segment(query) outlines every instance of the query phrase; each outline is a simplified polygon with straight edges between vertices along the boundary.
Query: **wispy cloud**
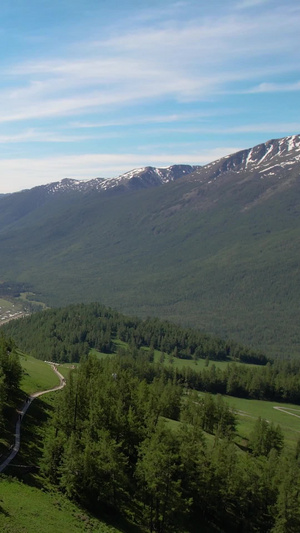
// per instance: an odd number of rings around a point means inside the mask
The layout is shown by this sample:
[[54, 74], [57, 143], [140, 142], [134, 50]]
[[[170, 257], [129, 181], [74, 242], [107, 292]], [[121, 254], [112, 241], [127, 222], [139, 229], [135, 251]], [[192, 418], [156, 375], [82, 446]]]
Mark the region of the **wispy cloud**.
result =
[[[87, 49], [83, 46], [78, 57], [30, 61], [13, 66], [5, 72], [8, 81], [21, 80], [20, 87], [0, 92], [0, 123], [47, 117], [63, 116], [103, 110], [108, 107], [131, 105], [168, 97], [176, 101], [204, 101], [227, 90], [229, 85], [239, 82], [253, 81], [261, 77], [267, 68], [256, 61], [259, 56], [269, 59], [269, 70], [278, 75], [288, 67], [292, 71], [298, 63], [298, 55], [295, 46], [295, 34], [300, 29], [294, 11], [287, 9], [260, 14], [254, 19], [235, 15], [207, 20], [186, 21], [148, 28], [123, 30], [122, 34], [94, 43], [86, 43]], [[257, 91], [275, 90], [272, 81], [257, 85]]]
[[224, 129], [219, 128], [218, 131], [220, 133], [246, 133], [244, 134], [253, 133], [271, 133], [275, 131], [284, 135], [288, 135], [300, 132], [300, 121], [296, 122], [290, 122], [286, 123], [282, 122], [257, 123], [253, 124], [246, 124], [232, 127], [222, 128]]
[[168, 128], [164, 128], [164, 132], [175, 132], [199, 134], [222, 134], [226, 135], [231, 134], [237, 134], [244, 133], [242, 134], [257, 133], [271, 133], [275, 131], [279, 134], [289, 135], [300, 131], [300, 121], [296, 122], [282, 123], [262, 123], [246, 124], [235, 126], [212, 126], [208, 125], [200, 126], [176, 126]]
[[264, 82], [253, 88], [248, 90], [248, 93], [261, 93], [284, 92], [289, 92], [300, 91], [300, 81], [296, 81], [298, 82], [286, 83], [272, 83]]
[[70, 126], [81, 129], [90, 128], [105, 128], [115, 126], [123, 126], [155, 124], [162, 124], [186, 122], [191, 120], [202, 121], [212, 117], [231, 115], [239, 112], [239, 110], [230, 108], [230, 109], [225, 108], [220, 110], [213, 109], [183, 113], [179, 113], [155, 115], [137, 115], [125, 118], [117, 117], [113, 119], [93, 122], [83, 121], [75, 121], [70, 123]]
[[[102, 137], [107, 137], [107, 133], [104, 134], [90, 135], [66, 134], [56, 131], [41, 131], [41, 130], [32, 128], [32, 129], [25, 130], [18, 133], [12, 134], [0, 134], [0, 144], [21, 143], [35, 142], [40, 143], [69, 143], [80, 142], [85, 140], [94, 139], [98, 139]], [[114, 136], [118, 136], [115, 132]]]
[[271, 1], [269, 0], [242, 0], [236, 4], [236, 8], [239, 9], [246, 9], [261, 6], [269, 3]]

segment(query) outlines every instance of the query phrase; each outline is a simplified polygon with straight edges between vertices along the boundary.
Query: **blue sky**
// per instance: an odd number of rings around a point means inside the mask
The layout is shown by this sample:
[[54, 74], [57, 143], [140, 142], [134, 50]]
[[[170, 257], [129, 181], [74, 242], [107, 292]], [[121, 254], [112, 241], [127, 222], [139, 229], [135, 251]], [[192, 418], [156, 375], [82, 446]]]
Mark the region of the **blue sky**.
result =
[[134, 168], [149, 165], [161, 167], [177, 163], [204, 164], [223, 156], [274, 138], [300, 133], [299, 101], [300, 89], [300, 4], [295, 0], [215, 0], [205, 1], [131, 0], [2, 0], [0, 7], [0, 193], [11, 192], [66, 178], [86, 179], [116, 176]]

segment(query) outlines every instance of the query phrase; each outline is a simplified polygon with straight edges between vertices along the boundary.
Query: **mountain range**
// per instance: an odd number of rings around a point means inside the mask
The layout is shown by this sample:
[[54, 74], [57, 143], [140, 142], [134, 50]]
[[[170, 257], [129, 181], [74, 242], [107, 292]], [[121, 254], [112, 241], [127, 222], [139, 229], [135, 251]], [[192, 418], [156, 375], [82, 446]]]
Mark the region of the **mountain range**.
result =
[[88, 181], [67, 179], [16, 193], [0, 195], [0, 278], [2, 282], [22, 283], [36, 294], [34, 298], [53, 306], [75, 302], [96, 300], [125, 312], [142, 316], [155, 315], [253, 345], [275, 354], [300, 354], [300, 335], [298, 331], [298, 305], [300, 294], [299, 255], [300, 231], [299, 219], [300, 199], [300, 135], [279, 138], [222, 158], [204, 166], [175, 165], [166, 169], [148, 167], [133, 170], [116, 178], [98, 178]]

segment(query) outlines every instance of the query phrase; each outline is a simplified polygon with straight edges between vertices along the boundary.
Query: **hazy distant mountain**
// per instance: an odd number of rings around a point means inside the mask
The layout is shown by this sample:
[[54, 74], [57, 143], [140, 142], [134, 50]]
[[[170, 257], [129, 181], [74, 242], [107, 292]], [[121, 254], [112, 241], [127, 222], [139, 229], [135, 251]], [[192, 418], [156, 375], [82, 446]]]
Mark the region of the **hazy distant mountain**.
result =
[[67, 180], [0, 198], [0, 280], [29, 283], [39, 299], [51, 305], [62, 305], [73, 302], [97, 300], [127, 313], [142, 315], [158, 315], [211, 332], [231, 337], [276, 352], [300, 353], [300, 336], [298, 322], [300, 290], [299, 248], [300, 242], [300, 135], [268, 142], [220, 159], [203, 167], [175, 166], [168, 169], [138, 169], [112, 180], [97, 179], [86, 182]]

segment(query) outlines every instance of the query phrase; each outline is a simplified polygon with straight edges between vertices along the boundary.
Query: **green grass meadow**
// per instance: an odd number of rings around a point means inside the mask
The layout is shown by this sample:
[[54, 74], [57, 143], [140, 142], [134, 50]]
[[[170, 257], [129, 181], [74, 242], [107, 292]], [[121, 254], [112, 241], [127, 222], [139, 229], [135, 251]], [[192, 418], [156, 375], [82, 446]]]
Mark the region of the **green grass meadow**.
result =
[[[227, 396], [223, 396], [226, 403], [235, 411], [237, 419], [237, 436], [235, 440], [239, 445], [247, 446], [247, 442], [252, 431], [253, 431], [256, 420], [260, 417], [277, 426], [279, 424], [284, 435], [285, 446], [287, 450], [295, 449], [296, 444], [300, 436], [300, 406], [286, 403], [279, 403], [260, 400], [253, 400]], [[199, 396], [203, 396], [206, 393], [199, 393]], [[278, 406], [281, 410], [275, 409]]]
[[23, 369], [23, 375], [21, 383], [21, 389], [27, 394], [44, 390], [47, 390], [59, 385], [59, 380], [57, 376], [53, 371], [50, 365], [41, 360], [35, 359], [34, 357], [20, 353], [19, 355], [21, 364]]
[[[192, 360], [194, 359], [183, 359], [170, 355], [166, 353], [162, 355], [161, 351], [154, 349], [154, 363], [161, 363], [167, 366], [171, 365], [180, 370], [187, 368], [189, 368], [197, 372], [205, 368], [209, 368], [213, 365], [217, 368], [224, 370], [226, 369], [227, 365], [232, 363], [233, 361], [228, 360], [226, 361], [218, 361], [202, 359]], [[94, 354], [100, 359], [104, 359], [108, 357], [112, 357], [114, 354], [109, 354], [97, 351], [96, 349], [91, 349], [89, 354]], [[114, 342], [116, 350], [116, 352], [118, 348], [128, 349], [128, 343], [119, 340], [115, 340]], [[247, 367], [261, 368], [261, 365], [247, 364]], [[235, 364], [245, 366], [245, 363], [240, 362], [236, 360]], [[147, 347], [143, 347], [142, 349], [147, 352], [150, 349]]]
[[[226, 396], [225, 398], [229, 405], [235, 409], [237, 416], [237, 433], [241, 439], [247, 439], [254, 427], [255, 421], [260, 417], [276, 425], [280, 425], [284, 435], [286, 449], [295, 448], [297, 440], [300, 438], [300, 406], [291, 404], [279, 403], [266, 401], [242, 399]], [[275, 409], [277, 407], [283, 410]]]
[[[183, 359], [174, 357], [168, 354], [165, 354], [162, 361], [162, 356], [160, 351], [154, 350], [154, 362], [162, 362], [166, 366], [172, 365], [180, 370], [188, 368], [197, 372], [205, 368], [209, 368], [213, 365], [217, 368], [224, 370], [226, 369], [227, 365], [232, 363], [234, 361], [218, 361], [202, 359], [192, 360], [194, 359]], [[262, 368], [259, 365], [247, 364], [247, 368], [248, 367]], [[246, 364], [238, 361], [234, 364], [246, 366], [244, 365]]]
[[94, 518], [85, 511], [81, 509], [71, 502], [60, 493], [43, 491], [35, 487], [30, 486], [15, 479], [1, 475], [0, 480], [0, 531], [4, 533], [62, 533], [85, 532], [89, 531], [96, 533], [118, 533], [120, 530], [106, 524]]

